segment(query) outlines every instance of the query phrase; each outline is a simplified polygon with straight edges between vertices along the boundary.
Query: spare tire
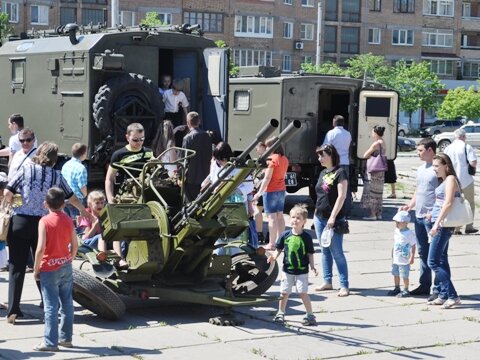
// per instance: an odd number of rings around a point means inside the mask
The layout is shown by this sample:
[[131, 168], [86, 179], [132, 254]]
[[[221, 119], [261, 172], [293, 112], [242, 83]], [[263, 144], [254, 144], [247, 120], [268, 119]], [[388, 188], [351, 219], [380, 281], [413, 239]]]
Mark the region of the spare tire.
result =
[[144, 144], [149, 145], [154, 138], [158, 125], [164, 116], [164, 105], [163, 100], [159, 93], [158, 89], [151, 80], [142, 75], [133, 73], [124, 74], [124, 75], [107, 80], [105, 84], [100, 87], [95, 97], [93, 105], [93, 117], [96, 125], [103, 137], [110, 135], [115, 137], [116, 140], [124, 141], [124, 135], [129, 124], [135, 122], [139, 122], [144, 126], [146, 139]]

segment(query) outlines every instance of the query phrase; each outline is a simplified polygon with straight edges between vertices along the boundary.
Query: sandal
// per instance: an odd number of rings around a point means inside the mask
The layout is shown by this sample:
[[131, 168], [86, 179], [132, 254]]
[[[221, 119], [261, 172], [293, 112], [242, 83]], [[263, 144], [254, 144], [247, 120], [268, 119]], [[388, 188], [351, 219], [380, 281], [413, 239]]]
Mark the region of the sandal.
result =
[[317, 291], [320, 291], [333, 290], [333, 287], [331, 283], [325, 283], [320, 286], [317, 287], [313, 290]]
[[349, 296], [349, 289], [347, 288], [341, 288], [338, 293], [337, 296], [341, 297], [345, 297]]
[[283, 313], [277, 313], [274, 318], [273, 320], [274, 322], [283, 324], [285, 321], [285, 314]]
[[396, 194], [391, 194], [386, 197], [388, 199], [396, 199]]

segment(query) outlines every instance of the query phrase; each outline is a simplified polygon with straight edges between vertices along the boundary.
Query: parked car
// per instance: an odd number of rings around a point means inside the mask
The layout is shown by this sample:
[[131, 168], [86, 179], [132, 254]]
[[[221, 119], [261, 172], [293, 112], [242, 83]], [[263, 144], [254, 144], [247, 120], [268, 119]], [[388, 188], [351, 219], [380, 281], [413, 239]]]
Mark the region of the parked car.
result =
[[397, 132], [398, 136], [404, 137], [406, 135], [410, 132], [409, 125], [404, 123], [399, 123], [398, 125]]
[[436, 120], [433, 124], [426, 127], [420, 129], [420, 135], [423, 137], [427, 137], [431, 136], [445, 132], [451, 132], [462, 126], [463, 122], [460, 120]]
[[404, 137], [399, 136], [397, 140], [397, 152], [404, 151], [412, 151], [416, 149], [416, 143], [414, 140], [408, 139]]
[[[465, 130], [466, 134], [466, 142], [474, 147], [480, 147], [480, 123], [469, 123], [460, 127]], [[443, 152], [446, 147], [452, 143], [455, 137], [453, 132], [443, 132], [445, 133], [438, 134], [433, 136], [434, 141], [437, 143], [437, 147], [440, 152]]]

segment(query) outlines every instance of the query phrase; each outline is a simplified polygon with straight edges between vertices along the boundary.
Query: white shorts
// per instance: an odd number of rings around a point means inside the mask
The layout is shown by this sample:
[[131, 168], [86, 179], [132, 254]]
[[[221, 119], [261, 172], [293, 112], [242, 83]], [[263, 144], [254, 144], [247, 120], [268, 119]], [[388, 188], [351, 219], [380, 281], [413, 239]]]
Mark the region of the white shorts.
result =
[[308, 274], [303, 274], [295, 275], [282, 272], [280, 289], [281, 293], [292, 294], [292, 289], [295, 284], [297, 293], [308, 293]]

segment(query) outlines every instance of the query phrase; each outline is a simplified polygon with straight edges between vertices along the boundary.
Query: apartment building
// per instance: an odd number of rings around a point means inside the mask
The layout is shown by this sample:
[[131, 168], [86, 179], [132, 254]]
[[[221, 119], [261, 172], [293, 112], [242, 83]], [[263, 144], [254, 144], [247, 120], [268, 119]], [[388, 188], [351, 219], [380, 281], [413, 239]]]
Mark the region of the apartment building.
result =
[[[401, 58], [410, 61], [429, 60], [433, 69], [441, 78], [453, 80], [478, 78], [480, 59], [480, 0], [320, 0], [322, 18], [320, 32], [320, 62], [331, 61], [341, 65], [350, 57], [356, 54], [369, 52], [384, 56], [393, 63]], [[231, 48], [234, 62], [238, 65], [273, 65], [287, 72], [298, 70], [303, 62], [316, 62], [316, 53], [318, 0], [119, 0], [118, 24], [129, 26], [138, 24], [147, 12], [157, 12], [160, 20], [166, 24], [199, 23], [207, 37], [224, 40]], [[85, 25], [103, 23], [111, 24], [111, 0], [10, 0], [1, 2], [1, 10], [8, 14], [11, 23], [19, 34], [33, 28], [38, 29], [52, 28], [58, 25], [73, 22]]]

